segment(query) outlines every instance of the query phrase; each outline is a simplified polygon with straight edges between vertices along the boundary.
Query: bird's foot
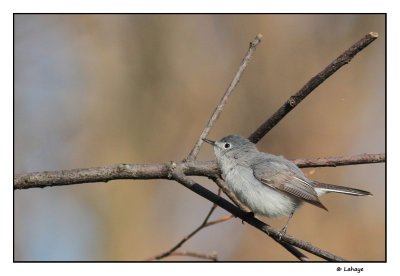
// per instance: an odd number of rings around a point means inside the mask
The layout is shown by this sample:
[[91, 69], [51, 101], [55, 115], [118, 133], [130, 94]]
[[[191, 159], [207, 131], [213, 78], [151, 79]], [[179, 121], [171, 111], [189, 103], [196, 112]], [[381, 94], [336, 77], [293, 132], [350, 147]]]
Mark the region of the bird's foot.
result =
[[286, 227], [285, 227], [280, 231], [279, 231], [277, 235], [278, 241], [281, 241], [282, 237], [282, 236], [286, 234]]

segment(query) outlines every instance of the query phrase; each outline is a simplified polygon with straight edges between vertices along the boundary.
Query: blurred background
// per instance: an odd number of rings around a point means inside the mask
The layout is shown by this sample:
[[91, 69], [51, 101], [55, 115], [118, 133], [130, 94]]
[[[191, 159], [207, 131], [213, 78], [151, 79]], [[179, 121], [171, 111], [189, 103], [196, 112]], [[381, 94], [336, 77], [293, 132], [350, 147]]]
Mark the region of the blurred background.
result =
[[[181, 160], [187, 156], [233, 77], [252, 39], [260, 32], [264, 37], [225, 109], [208, 137], [214, 140], [233, 133], [248, 136], [293, 94], [347, 48], [371, 31], [379, 32], [379, 38], [320, 86], [257, 144], [260, 150], [290, 158], [309, 158], [385, 152], [385, 15], [69, 15], [39, 15], [17, 14], [14, 18], [14, 163], [15, 173], [80, 168], [125, 163], [151, 163]], [[14, 261], [129, 261], [142, 260], [168, 250], [202, 223], [212, 204], [176, 182], [164, 180], [123, 180], [39, 189], [18, 190], [14, 192]], [[385, 261], [385, 163], [331, 168], [304, 169], [310, 178], [323, 182], [359, 188], [372, 192], [374, 197], [354, 197], [336, 194], [325, 195], [321, 200], [330, 212], [306, 204], [296, 213], [288, 229], [289, 234], [342, 257], [354, 261]], [[296, 261], [294, 257], [263, 233], [235, 218], [202, 230], [180, 249], [205, 254], [217, 253], [220, 261]], [[198, 160], [215, 159], [211, 147], [204, 145], [199, 155]], [[197, 177], [197, 181], [216, 193], [217, 187], [209, 179]], [[288, 219], [262, 219], [279, 230]], [[218, 207], [211, 220], [229, 215]], [[164, 260], [198, 261], [190, 257], [171, 257]], [[308, 254], [313, 261], [321, 259]]]

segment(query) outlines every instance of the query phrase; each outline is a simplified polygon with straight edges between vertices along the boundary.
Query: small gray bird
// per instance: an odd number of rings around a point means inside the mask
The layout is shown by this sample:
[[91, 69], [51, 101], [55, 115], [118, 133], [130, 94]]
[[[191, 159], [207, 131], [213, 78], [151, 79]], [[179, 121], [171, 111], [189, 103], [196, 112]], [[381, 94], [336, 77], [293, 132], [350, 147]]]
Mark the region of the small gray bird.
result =
[[290, 220], [297, 209], [301, 206], [303, 202], [307, 202], [323, 209], [328, 210], [320, 201], [318, 197], [326, 193], [333, 192], [359, 196], [367, 195], [372, 196], [370, 192], [357, 189], [322, 183], [308, 179], [298, 167], [290, 161], [281, 157], [258, 151], [254, 143], [245, 138], [238, 135], [230, 135], [216, 142], [206, 139], [202, 139], [206, 142], [213, 145], [216, 158], [226, 183], [239, 200], [248, 206], [253, 213], [262, 215], [271, 218], [275, 218], [285, 216], [289, 216], [287, 223], [279, 233], [279, 237], [285, 234]]

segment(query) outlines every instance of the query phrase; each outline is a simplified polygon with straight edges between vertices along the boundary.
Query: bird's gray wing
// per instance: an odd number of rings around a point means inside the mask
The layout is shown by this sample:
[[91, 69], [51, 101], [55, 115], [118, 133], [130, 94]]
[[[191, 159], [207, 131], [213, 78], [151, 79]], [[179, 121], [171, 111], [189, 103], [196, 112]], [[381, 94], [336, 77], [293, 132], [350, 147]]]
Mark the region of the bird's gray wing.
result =
[[290, 170], [286, 165], [286, 164], [278, 161], [270, 160], [265, 161], [257, 163], [252, 165], [253, 173], [256, 179], [262, 183], [272, 188], [280, 191], [300, 200], [305, 201], [316, 206], [326, 210], [328, 209], [320, 202], [316, 192], [311, 184], [310, 184], [300, 176]]

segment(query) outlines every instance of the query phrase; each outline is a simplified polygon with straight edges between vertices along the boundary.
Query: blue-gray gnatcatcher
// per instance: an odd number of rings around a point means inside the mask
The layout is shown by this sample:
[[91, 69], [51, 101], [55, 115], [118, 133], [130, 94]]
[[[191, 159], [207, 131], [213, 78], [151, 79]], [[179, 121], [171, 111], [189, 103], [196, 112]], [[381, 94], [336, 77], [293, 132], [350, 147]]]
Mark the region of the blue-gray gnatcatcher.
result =
[[373, 196], [370, 192], [357, 189], [322, 183], [315, 181], [309, 180], [295, 164], [288, 160], [278, 156], [258, 151], [255, 145], [247, 139], [238, 135], [230, 135], [216, 142], [206, 139], [202, 139], [206, 142], [213, 145], [216, 158], [225, 180], [228, 186], [241, 202], [247, 205], [253, 213], [262, 215], [271, 218], [275, 218], [285, 216], [289, 216], [288, 221], [279, 234], [280, 238], [285, 233], [290, 220], [297, 209], [301, 206], [304, 201], [326, 210], [328, 209], [320, 202], [318, 197], [323, 194], [330, 192], [342, 193], [352, 195], [362, 196], [366, 195]]

